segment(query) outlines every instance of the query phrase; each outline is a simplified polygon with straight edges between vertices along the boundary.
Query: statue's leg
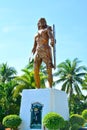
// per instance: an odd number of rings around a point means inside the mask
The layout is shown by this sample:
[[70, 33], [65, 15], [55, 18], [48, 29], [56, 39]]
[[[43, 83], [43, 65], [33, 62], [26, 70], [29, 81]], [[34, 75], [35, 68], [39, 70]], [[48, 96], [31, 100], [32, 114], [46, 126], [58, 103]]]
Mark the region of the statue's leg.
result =
[[52, 68], [51, 67], [47, 67], [48, 80], [49, 86], [51, 89], [52, 87], [53, 78], [52, 73]]
[[36, 86], [39, 90], [40, 86], [40, 78], [39, 73], [40, 67], [42, 60], [38, 57], [36, 55], [34, 62], [34, 77], [36, 85]]
[[47, 69], [48, 79], [49, 87], [52, 88], [53, 77], [52, 74], [52, 68], [54, 67], [52, 63], [52, 57], [51, 50], [49, 46], [47, 46], [46, 51], [45, 49], [43, 54], [45, 55], [42, 55], [42, 59], [43, 61], [46, 65]]

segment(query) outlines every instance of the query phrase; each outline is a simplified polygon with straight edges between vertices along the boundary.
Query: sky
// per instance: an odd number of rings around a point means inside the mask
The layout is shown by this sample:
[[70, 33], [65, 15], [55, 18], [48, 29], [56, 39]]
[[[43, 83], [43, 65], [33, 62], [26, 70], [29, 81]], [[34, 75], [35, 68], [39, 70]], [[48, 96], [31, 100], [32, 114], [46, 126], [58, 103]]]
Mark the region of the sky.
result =
[[37, 24], [38, 20], [42, 17], [46, 19], [48, 25], [52, 26], [54, 23], [55, 25], [56, 45], [56, 61], [57, 65], [67, 59], [70, 59], [71, 61], [75, 58], [77, 58], [83, 62], [80, 64], [87, 66], [87, 15], [87, 0], [1, 0], [0, 3], [0, 64], [5, 63], [7, 63], [9, 67], [13, 67], [17, 70], [18, 74], [21, 74], [21, 70], [28, 64], [29, 59], [33, 45], [34, 41], [34, 37], [38, 30], [37, 29]]

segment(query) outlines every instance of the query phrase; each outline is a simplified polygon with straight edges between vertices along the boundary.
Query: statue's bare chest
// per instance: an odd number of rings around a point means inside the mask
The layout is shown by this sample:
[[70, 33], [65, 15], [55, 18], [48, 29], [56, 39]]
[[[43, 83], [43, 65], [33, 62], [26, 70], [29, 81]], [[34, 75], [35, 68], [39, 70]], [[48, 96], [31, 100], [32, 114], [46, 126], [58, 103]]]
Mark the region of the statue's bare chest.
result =
[[48, 34], [47, 29], [42, 29], [38, 31], [38, 38], [43, 38], [47, 39], [48, 38]]

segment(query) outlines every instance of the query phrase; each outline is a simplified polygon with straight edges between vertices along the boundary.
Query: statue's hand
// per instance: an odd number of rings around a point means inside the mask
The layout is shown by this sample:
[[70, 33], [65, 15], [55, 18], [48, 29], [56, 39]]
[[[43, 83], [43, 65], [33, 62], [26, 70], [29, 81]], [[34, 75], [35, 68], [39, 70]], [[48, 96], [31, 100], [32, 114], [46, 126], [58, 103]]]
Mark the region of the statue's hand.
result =
[[50, 43], [53, 48], [54, 46], [54, 42], [52, 42]]
[[34, 47], [32, 50], [33, 56], [35, 54], [36, 50]]

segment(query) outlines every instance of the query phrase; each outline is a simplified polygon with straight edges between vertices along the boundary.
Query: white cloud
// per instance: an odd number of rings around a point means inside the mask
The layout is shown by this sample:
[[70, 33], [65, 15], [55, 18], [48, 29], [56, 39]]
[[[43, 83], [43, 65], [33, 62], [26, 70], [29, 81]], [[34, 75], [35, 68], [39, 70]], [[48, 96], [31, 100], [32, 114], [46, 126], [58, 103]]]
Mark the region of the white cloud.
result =
[[14, 25], [12, 26], [5, 26], [2, 28], [2, 32], [7, 33], [9, 32], [16, 31], [18, 27]]
[[5, 33], [16, 31], [23, 31], [29, 28], [26, 26], [13, 25], [9, 25], [11, 26], [3, 26], [2, 28], [2, 32]]
[[10, 28], [7, 26], [2, 28], [2, 32], [7, 33], [10, 31]]

